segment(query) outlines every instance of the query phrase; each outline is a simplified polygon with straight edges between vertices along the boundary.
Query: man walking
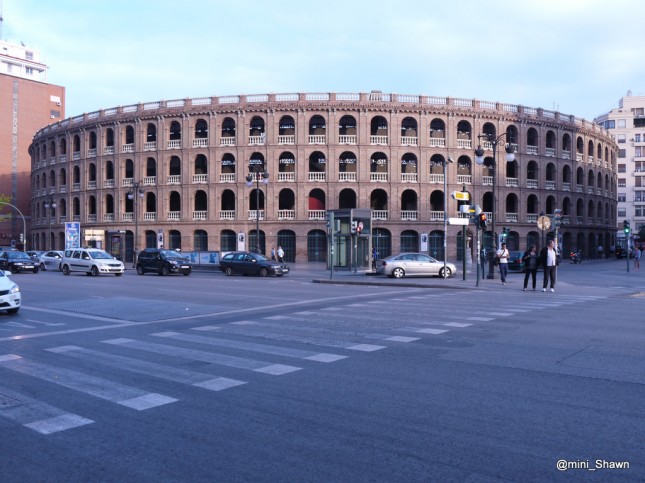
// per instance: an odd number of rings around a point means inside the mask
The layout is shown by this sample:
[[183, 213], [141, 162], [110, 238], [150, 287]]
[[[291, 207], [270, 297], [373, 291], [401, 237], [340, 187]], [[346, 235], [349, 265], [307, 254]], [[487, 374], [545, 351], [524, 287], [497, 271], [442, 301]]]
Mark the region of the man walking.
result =
[[501, 248], [497, 251], [496, 256], [499, 261], [499, 268], [502, 285], [506, 285], [506, 278], [508, 271], [508, 264], [509, 252], [507, 248], [506, 243], [502, 243]]
[[554, 240], [549, 240], [546, 247], [543, 247], [540, 252], [540, 262], [544, 269], [543, 292], [546, 292], [548, 283], [550, 282], [550, 291], [555, 293], [556, 275], [556, 269], [558, 262], [557, 252], [554, 244]]

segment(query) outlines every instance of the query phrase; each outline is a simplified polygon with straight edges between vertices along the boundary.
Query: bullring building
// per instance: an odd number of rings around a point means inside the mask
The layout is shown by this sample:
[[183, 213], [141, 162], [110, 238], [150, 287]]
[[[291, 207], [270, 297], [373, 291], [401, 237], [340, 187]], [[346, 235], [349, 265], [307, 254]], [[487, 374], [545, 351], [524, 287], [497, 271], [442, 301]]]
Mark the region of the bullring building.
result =
[[[554, 234], [540, 230], [537, 219], [561, 209], [562, 221], [559, 234], [564, 253], [579, 249], [588, 254], [600, 245], [607, 253], [616, 241], [616, 144], [604, 128], [586, 120], [544, 109], [470, 99], [373, 93], [308, 93], [248, 95], [196, 98], [144, 103], [96, 111], [57, 122], [37, 132], [30, 147], [32, 163], [32, 220], [30, 244], [32, 249], [64, 248], [66, 222], [80, 222], [83, 245], [100, 245], [126, 261], [132, 261], [134, 249], [156, 246], [162, 240], [165, 247], [185, 251], [228, 251], [238, 249], [241, 239], [247, 248], [259, 247], [264, 253], [281, 244], [290, 262], [319, 262], [327, 260], [326, 210], [361, 209], [371, 211], [370, 230], [361, 234], [362, 241], [377, 248], [381, 257], [401, 251], [424, 251], [443, 259], [444, 218], [464, 217], [450, 193], [466, 191], [495, 224], [495, 232], [508, 231], [508, 248], [521, 250]], [[456, 260], [464, 257], [461, 226], [447, 225], [447, 259]], [[467, 256], [472, 256], [475, 226], [467, 226]], [[475, 149], [484, 149], [483, 165], [475, 163]], [[503, 152], [514, 151], [514, 161], [506, 162]]]

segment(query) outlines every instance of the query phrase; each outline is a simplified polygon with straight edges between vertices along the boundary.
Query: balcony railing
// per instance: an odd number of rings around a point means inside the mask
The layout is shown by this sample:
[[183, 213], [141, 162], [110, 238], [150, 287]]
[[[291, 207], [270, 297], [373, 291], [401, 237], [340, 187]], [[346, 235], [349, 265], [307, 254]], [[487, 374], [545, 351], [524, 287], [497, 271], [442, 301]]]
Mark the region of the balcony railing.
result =
[[112, 155], [115, 153], [115, 149], [114, 146], [105, 146], [104, 149], [103, 154], [106, 155]]
[[383, 136], [381, 135], [371, 135], [370, 138], [370, 144], [375, 145], [387, 145], [388, 143], [388, 137], [387, 135]]
[[417, 173], [401, 173], [401, 182], [412, 182], [416, 183], [418, 181], [418, 177]]
[[384, 221], [388, 219], [388, 210], [372, 210], [371, 215], [372, 219], [377, 220]]
[[221, 173], [220, 176], [220, 182], [226, 183], [230, 183], [235, 182], [236, 173]]
[[527, 188], [537, 189], [538, 187], [538, 180], [534, 179], [527, 179], [526, 182]]
[[417, 146], [418, 144], [418, 139], [415, 135], [414, 137], [408, 136], [402, 136], [401, 139], [401, 145], [404, 146]]
[[220, 140], [220, 145], [223, 146], [235, 146], [236, 144], [236, 138], [233, 136], [228, 136], [226, 137], [221, 137]]
[[584, 192], [583, 185], [581, 184], [576, 184], [576, 192], [578, 193], [582, 193]]
[[167, 220], [170, 221], [176, 221], [181, 220], [181, 212], [179, 211], [171, 211], [167, 212]]
[[106, 179], [105, 181], [104, 179], [103, 187], [106, 188], [114, 188], [115, 186], [115, 180], [113, 179]]
[[469, 139], [457, 139], [457, 147], [460, 148], [468, 149], [472, 149], [472, 141]]
[[122, 213], [121, 220], [121, 221], [126, 222], [130, 222], [134, 221], [134, 216], [133, 212], [124, 212], [126, 213]]
[[493, 184], [493, 176], [483, 176], [482, 179], [482, 185], [488, 186], [492, 186]]
[[156, 221], [157, 217], [157, 216], [156, 212], [144, 212], [144, 221]]
[[167, 149], [177, 149], [181, 148], [181, 140], [169, 140], [167, 143]]
[[443, 183], [444, 179], [444, 175], [442, 174], [429, 174], [429, 182], [432, 183]]
[[103, 222], [114, 222], [115, 220], [115, 214], [113, 213], [104, 213], [103, 218]]
[[548, 190], [555, 190], [556, 188], [556, 183], [555, 181], [547, 180], [545, 184], [545, 188]]
[[472, 175], [457, 175], [457, 182], [461, 184], [472, 184]]
[[80, 160], [81, 156], [80, 157], [80, 152], [74, 152], [72, 156], [72, 159], [75, 161]]
[[147, 176], [143, 178], [143, 185], [147, 185], [148, 186], [152, 185], [156, 185], [156, 176]]
[[193, 183], [207, 183], [208, 181], [208, 174], [194, 174], [193, 177]]
[[443, 221], [444, 217], [444, 212], [442, 211], [430, 211], [430, 220], [434, 222], [439, 222]]
[[587, 194], [591, 194], [592, 196], [594, 193], [594, 187], [590, 186], [588, 186], [587, 190]]
[[530, 224], [537, 223], [538, 215], [536, 214], [527, 214], [527, 223], [532, 223]]
[[527, 154], [532, 155], [537, 155], [538, 153], [538, 147], [536, 146], [527, 145], [526, 148], [526, 150]]
[[294, 220], [295, 218], [295, 210], [278, 210], [278, 219], [281, 220]]
[[357, 173], [355, 172], [339, 172], [339, 181], [352, 182], [356, 181], [357, 179]]
[[519, 182], [518, 178], [506, 178], [506, 184], [505, 182], [506, 187], [519, 187]]
[[371, 174], [370, 172], [370, 181], [375, 182], [387, 182], [388, 180], [388, 175], [389, 174], [385, 173], [372, 172]]
[[169, 175], [167, 178], [167, 184], [180, 184], [181, 182], [181, 175]]
[[220, 220], [235, 220], [235, 210], [221, 210], [220, 213]]
[[156, 141], [151, 141], [153, 142], [145, 142], [144, 145], [144, 151], [152, 151], [156, 150]]
[[446, 146], [446, 142], [445, 138], [430, 138], [429, 141], [429, 146], [432, 147], [444, 147]]
[[87, 156], [87, 157], [91, 158], [92, 157], [96, 157], [97, 150], [95, 149], [97, 148], [90, 148], [92, 149], [88, 149]]
[[121, 186], [124, 187], [129, 187], [133, 186], [133, 178], [122, 178], [122, 181]]
[[357, 142], [357, 136], [355, 135], [339, 135], [339, 144], [356, 144]]
[[308, 213], [308, 219], [311, 220], [322, 220], [326, 218], [326, 211], [324, 210], [309, 210]]
[[278, 175], [278, 181], [286, 182], [290, 182], [295, 181], [295, 172], [279, 172]]
[[87, 188], [91, 190], [92, 189], [96, 189], [97, 187], [97, 182], [96, 180], [92, 180], [87, 182]]
[[562, 158], [567, 160], [571, 159], [571, 155], [570, 151], [562, 151]]
[[506, 218], [505, 218], [507, 223], [517, 223], [519, 219], [519, 217], [518, 213], [511, 213], [507, 212], [506, 214]]
[[563, 182], [562, 185], [562, 190], [565, 191], [570, 191], [571, 189], [571, 183], [567, 182]]
[[264, 210], [256, 210], [252, 209], [254, 210], [248, 210], [248, 219], [251, 220], [255, 220], [258, 218], [258, 214], [260, 220], [264, 220], [265, 218], [265, 214]]
[[326, 142], [326, 135], [310, 135], [308, 136], [309, 144], [325, 144]]
[[80, 183], [73, 183], [72, 188], [73, 191], [79, 191], [81, 186]]
[[325, 181], [326, 179], [326, 172], [309, 172], [308, 175], [308, 181]]
[[207, 147], [208, 145], [208, 139], [206, 138], [196, 138], [194, 139], [193, 140], [193, 147]]
[[208, 212], [205, 210], [201, 210], [199, 211], [193, 211], [193, 220], [207, 220], [208, 216]]
[[291, 145], [295, 144], [295, 135], [278, 135], [278, 144], [287, 145], [285, 144]]
[[249, 145], [264, 145], [265, 143], [266, 136], [263, 134], [256, 136], [249, 136]]
[[401, 211], [400, 215], [402, 221], [416, 221], [418, 218], [418, 211], [414, 210], [403, 210], [405, 211]]
[[130, 143], [131, 144], [123, 144], [122, 147], [122, 153], [133, 153], [134, 151], [134, 144]]
[[582, 162], [583, 160], [583, 154], [581, 153], [576, 153], [576, 161], [578, 162]]
[[66, 154], [62, 154], [60, 155], [59, 156], [59, 163], [65, 163], [67, 160], [67, 156]]

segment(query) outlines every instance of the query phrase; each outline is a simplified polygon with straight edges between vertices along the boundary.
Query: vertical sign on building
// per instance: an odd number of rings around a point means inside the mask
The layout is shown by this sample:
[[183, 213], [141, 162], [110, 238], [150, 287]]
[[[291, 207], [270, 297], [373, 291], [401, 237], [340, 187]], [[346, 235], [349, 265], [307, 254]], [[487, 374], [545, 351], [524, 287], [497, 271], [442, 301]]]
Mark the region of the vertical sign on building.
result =
[[80, 248], [80, 223], [76, 222], [65, 222], [65, 249]]

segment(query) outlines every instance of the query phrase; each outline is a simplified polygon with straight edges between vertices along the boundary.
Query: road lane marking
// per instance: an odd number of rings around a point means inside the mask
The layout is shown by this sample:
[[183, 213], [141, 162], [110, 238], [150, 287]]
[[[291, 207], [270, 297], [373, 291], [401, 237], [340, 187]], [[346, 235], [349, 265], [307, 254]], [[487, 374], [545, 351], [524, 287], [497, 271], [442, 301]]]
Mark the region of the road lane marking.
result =
[[[268, 362], [225, 355], [192, 349], [139, 341], [121, 338], [102, 341], [104, 343], [122, 346], [139, 350], [204, 362], [260, 372], [263, 372], [274, 375], [280, 375], [300, 370], [300, 367], [272, 364]], [[277, 366], [280, 366], [278, 370], [272, 369]]]
[[98, 377], [75, 371], [61, 368], [55, 368], [48, 364], [37, 363], [12, 354], [8, 354], [4, 356], [15, 356], [11, 360], [6, 357], [0, 359], [0, 365], [9, 369], [86, 394], [102, 399], [139, 410], [146, 409], [178, 401], [176, 399], [158, 394], [150, 393], [125, 385]]

